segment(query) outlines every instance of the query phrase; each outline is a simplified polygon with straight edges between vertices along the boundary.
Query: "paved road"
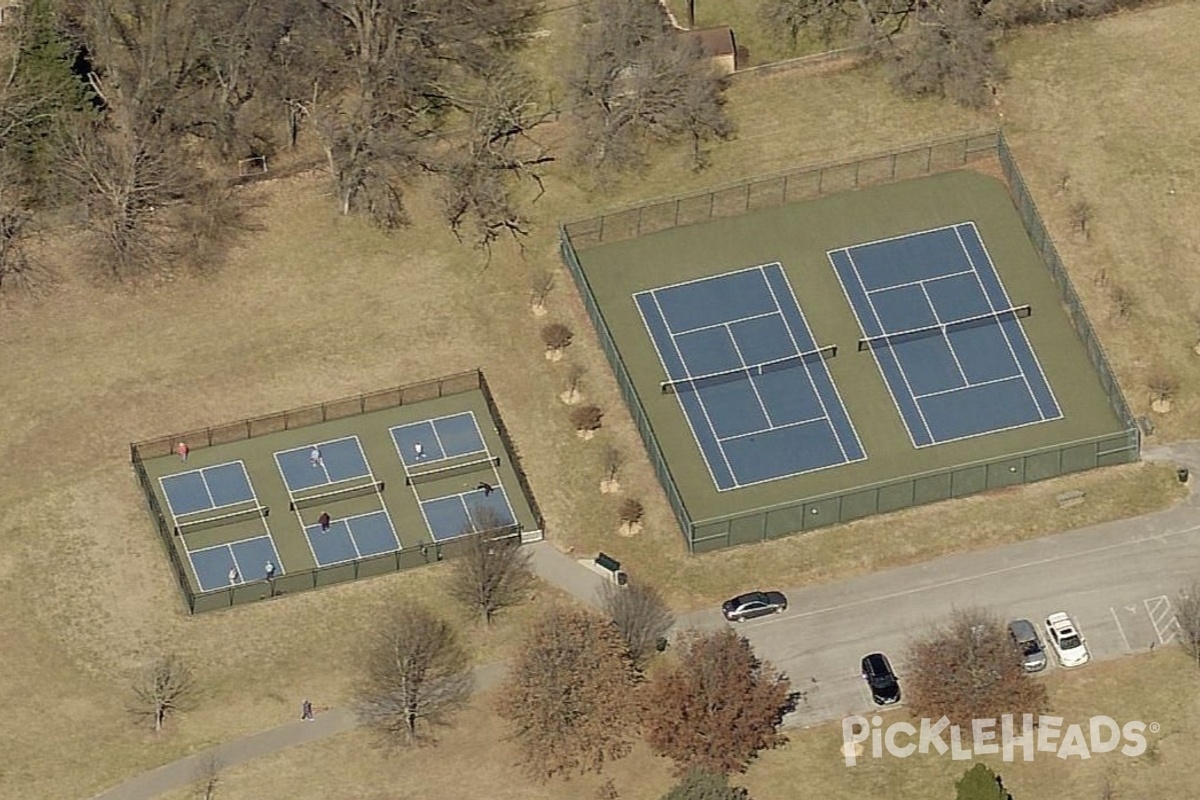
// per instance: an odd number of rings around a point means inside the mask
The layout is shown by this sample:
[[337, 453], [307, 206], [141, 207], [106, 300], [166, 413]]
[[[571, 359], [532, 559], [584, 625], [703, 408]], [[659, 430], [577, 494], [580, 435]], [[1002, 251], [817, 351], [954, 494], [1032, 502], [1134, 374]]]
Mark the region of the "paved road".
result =
[[[1200, 577], [1200, 500], [1194, 488], [1200, 477], [1200, 441], [1144, 450], [1143, 457], [1187, 465], [1198, 475], [1188, 501], [1167, 511], [980, 552], [942, 558], [921, 565], [864, 576], [849, 581], [788, 592], [790, 611], [739, 626], [762, 656], [787, 672], [806, 700], [786, 724], [808, 725], [870, 710], [870, 699], [857, 672], [860, 656], [874, 649], [900, 655], [909, 637], [956, 606], [984, 605], [1005, 616], [1025, 616], [1034, 620], [1061, 608], [1074, 614], [1096, 658], [1107, 658], [1169, 642], [1173, 634], [1170, 600], [1184, 584]], [[336, 708], [311, 723], [293, 722], [226, 743], [143, 774], [97, 796], [96, 800], [146, 800], [189, 784], [212, 758], [227, 767], [351, 729], [357, 723], [351, 711]], [[602, 579], [546, 542], [532, 549], [534, 567], [544, 580], [594, 605]], [[681, 616], [678, 627], [711, 627], [725, 624], [715, 609]], [[476, 684], [481, 690], [494, 685], [504, 676], [503, 663], [478, 667]], [[903, 664], [897, 664], [903, 683]]]
[[[980, 552], [947, 557], [910, 567], [868, 575], [840, 583], [789, 591], [789, 611], [739, 625], [758, 653], [788, 674], [805, 699], [787, 724], [809, 725], [871, 710], [870, 698], [859, 675], [859, 660], [867, 653], [880, 649], [892, 657], [903, 686], [903, 653], [909, 640], [953, 609], [981, 605], [1006, 618], [1026, 617], [1039, 625], [1047, 614], [1064, 609], [1073, 615], [1095, 658], [1110, 658], [1167, 644], [1176, 634], [1172, 600], [1183, 586], [1200, 579], [1200, 500], [1194, 491], [1186, 502], [1167, 511]], [[1149, 450], [1145, 457], [1200, 466], [1200, 446], [1193, 444]], [[681, 623], [704, 627], [723, 624], [716, 611], [689, 615]]]

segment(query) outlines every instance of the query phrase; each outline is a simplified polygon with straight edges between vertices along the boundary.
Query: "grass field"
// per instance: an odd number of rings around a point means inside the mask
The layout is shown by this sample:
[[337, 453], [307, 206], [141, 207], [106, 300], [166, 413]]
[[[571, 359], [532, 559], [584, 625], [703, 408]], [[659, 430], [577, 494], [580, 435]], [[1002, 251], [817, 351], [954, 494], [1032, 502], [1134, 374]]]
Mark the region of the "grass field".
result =
[[[402, 753], [380, 749], [371, 735], [357, 731], [320, 744], [303, 746], [223, 773], [217, 796], [226, 800], [287, 800], [294, 797], [336, 797], [348, 800], [491, 797], [497, 800], [591, 798], [603, 778], [592, 775], [540, 784], [527, 781], [513, 765], [517, 754], [503, 737], [506, 729], [483, 699], [471, 710], [472, 724], [447, 733], [437, 749]], [[998, 772], [1015, 798], [1068, 798], [1082, 800], [1099, 797], [1100, 782], [1108, 776], [1118, 797], [1189, 797], [1191, 743], [1199, 736], [1196, 669], [1177, 648], [1147, 656], [1096, 664], [1068, 673], [1057, 671], [1046, 676], [1053, 714], [1085, 727], [1093, 715], [1108, 715], [1120, 725], [1133, 720], [1160, 725], [1158, 733], [1147, 733], [1147, 755], [1135, 759], [1111, 752], [1061, 761], [1052, 753], [1036, 753], [1032, 763], [1004, 763], [999, 756], [980, 757]], [[787, 745], [768, 753], [732, 782], [748, 787], [757, 800], [814, 796], [831, 800], [902, 797], [914, 800], [936, 800], [953, 796], [954, 782], [971, 763], [936, 755], [862, 760], [852, 768], [843, 764], [840, 722], [790, 733]], [[627, 758], [610, 765], [603, 777], [611, 777], [623, 800], [657, 800], [672, 783], [670, 763], [639, 747]], [[167, 800], [190, 800], [196, 794], [184, 791], [165, 796]], [[901, 710], [885, 714], [885, 723], [904, 718]]]
[[[878, 565], [871, 539], [901, 524], [945, 533], [904, 546], [911, 561], [947, 549], [1000, 542], [1162, 505], [1178, 495], [1165, 470], [1139, 466], [1069, 478], [1057, 488], [1086, 488], [1097, 502], [1055, 511], [1052, 484], [1022, 490], [1020, 504], [987, 496], [854, 526], [839, 538], [820, 536], [688, 561], [658, 490], [639, 490], [648, 512], [646, 532], [636, 539], [615, 539], [617, 499], [596, 492], [602, 444], [616, 442], [630, 455], [622, 480], [628, 488], [656, 485], [579, 306], [558, 266], [552, 221], [803, 162], [842, 158], [995, 122], [993, 118], [926, 100], [897, 100], [871, 69], [804, 79], [785, 74], [738, 82], [729, 101], [740, 137], [714, 151], [711, 170], [693, 175], [679, 153], [657, 153], [650, 168], [602, 190], [564, 164], [551, 180], [525, 253], [501, 246], [489, 268], [445, 233], [432, 206], [413, 192], [414, 228], [386, 238], [356, 220], [336, 219], [321, 175], [260, 186], [262, 228], [220, 275], [144, 288], [135, 293], [97, 291], [77, 278], [43, 301], [0, 308], [0, 341], [9, 378], [0, 389], [0, 515], [0, 632], [5, 652], [0, 701], [9, 713], [1, 737], [0, 796], [80, 798], [188, 751], [292, 719], [298, 697], [331, 706], [347, 700], [365, 627], [375, 611], [417, 595], [440, 603], [438, 569], [421, 570], [195, 618], [185, 618], [126, 461], [128, 441], [483, 365], [523, 456], [553, 537], [582, 551], [616, 543], [646, 576], [666, 581], [673, 599], [709, 603], [737, 579], [770, 573], [788, 581], [831, 578]], [[1180, 278], [1195, 253], [1194, 220], [1200, 210], [1200, 157], [1192, 147], [1198, 109], [1184, 105], [1200, 62], [1191, 34], [1200, 24], [1200, 7], [1183, 3], [1097, 22], [1032, 31], [1009, 45], [1014, 75], [1000, 99], [1013, 144], [1135, 406], [1145, 411], [1144, 376], [1160, 361], [1178, 368], [1183, 386], [1172, 414], [1156, 417], [1163, 439], [1197, 435], [1194, 306], [1200, 283]], [[340, 783], [337, 796], [460, 797], [455, 787], [421, 785], [450, 776], [427, 759], [387, 758], [350, 737], [297, 752], [339, 776], [378, 774], [387, 781]], [[205, 690], [196, 707], [158, 739], [133, 728], [124, 713], [130, 671], [160, 649], [180, 652], [194, 662]], [[528, 274], [549, 267], [559, 276], [547, 319], [565, 320], [580, 334], [561, 366], [542, 360], [537, 321], [527, 312]], [[590, 444], [575, 439], [557, 398], [566, 363], [586, 364], [583, 392], [606, 409], [604, 433]], [[1055, 193], [1055, 173], [1066, 167], [1098, 212], [1090, 242], [1069, 233], [1069, 196]], [[259, 798], [290, 783], [289, 796], [324, 796], [299, 760], [260, 772]], [[497, 789], [511, 775], [506, 762], [482, 764], [491, 723], [481, 722], [456, 756]], [[669, 780], [662, 769], [633, 759], [623, 763], [622, 796], [654, 796]], [[489, 633], [464, 623], [484, 660], [505, 653], [526, 609]], [[1145, 779], [1164, 784], [1189, 774], [1187, 762], [1164, 756]], [[1125, 320], [1108, 313], [1112, 286], [1127, 287], [1140, 301]], [[826, 797], [849, 796], [843, 771], [830, 767]], [[1183, 728], [1160, 748], [1190, 750], [1196, 735]], [[882, 796], [882, 781], [855, 790]], [[582, 780], [559, 795], [590, 791]]]

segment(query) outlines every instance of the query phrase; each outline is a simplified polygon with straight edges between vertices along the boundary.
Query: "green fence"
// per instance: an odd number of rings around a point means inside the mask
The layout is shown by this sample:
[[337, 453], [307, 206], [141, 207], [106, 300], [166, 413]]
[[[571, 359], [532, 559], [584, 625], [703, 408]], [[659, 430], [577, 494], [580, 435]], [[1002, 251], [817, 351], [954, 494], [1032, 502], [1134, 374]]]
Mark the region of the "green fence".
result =
[[999, 132], [991, 132], [934, 140], [852, 160], [834, 162], [771, 174], [611, 212], [589, 219], [570, 222], [562, 226], [565, 241], [578, 248], [627, 239], [675, 227], [740, 215], [766, 208], [797, 202], [847, 190], [912, 178], [960, 167], [974, 160], [995, 156], [999, 143]]
[[189, 611], [193, 614], [414, 567], [452, 557], [465, 539], [425, 544], [395, 552], [302, 571], [291, 571], [270, 580], [261, 580], [207, 592], [194, 592], [172, 533], [144, 466], [144, 460], [172, 454], [175, 444], [185, 440], [192, 450], [224, 444], [315, 424], [474, 391], [482, 393], [511, 466], [537, 523], [537, 530], [528, 531], [518, 524], [497, 537], [520, 536], [523, 542], [544, 538], [545, 524], [520, 461], [519, 453], [502, 420], [483, 372], [476, 370], [431, 380], [243, 420], [219, 426], [188, 431], [130, 445], [131, 460], [151, 516]]
[[[1098, 340], [1000, 131], [930, 141], [858, 159], [804, 168], [751, 179], [564, 224], [560, 228], [562, 258], [573, 277], [657, 475], [693, 553], [777, 537], [884, 512], [1098, 467], [1136, 461], [1140, 451], [1139, 431]], [[1058, 285], [1074, 327], [1084, 343], [1110, 403], [1126, 429], [1121, 432], [949, 468], [700, 521], [691, 518], [580, 262], [577, 249], [722, 217], [728, 217], [868, 185], [892, 182], [961, 167], [976, 159], [997, 157], [1029, 236]]]
[[1112, 408], [1124, 425], [1136, 433], [1137, 426], [1102, 347], [1028, 189], [1006, 140], [1002, 134], [998, 136], [997, 155], [1005, 176], [1011, 197], [1021, 216], [1028, 236], [1037, 248], [1042, 260], [1059, 287], [1064, 305], [1075, 329], [1085, 346], [1090, 360], [1099, 376]]

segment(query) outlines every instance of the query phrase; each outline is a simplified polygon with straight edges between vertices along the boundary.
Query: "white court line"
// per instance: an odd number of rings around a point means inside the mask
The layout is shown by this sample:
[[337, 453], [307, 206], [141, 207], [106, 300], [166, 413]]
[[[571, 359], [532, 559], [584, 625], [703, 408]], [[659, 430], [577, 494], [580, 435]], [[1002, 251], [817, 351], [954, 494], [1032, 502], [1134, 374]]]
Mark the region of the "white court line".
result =
[[[963, 384], [960, 388], [966, 388], [970, 386], [971, 382], [967, 377], [950, 339], [949, 333], [923, 283], [922, 282], [921, 288], [922, 293], [933, 315], [936, 324], [941, 326], [941, 334], [943, 339], [946, 343], [961, 377]], [[917, 398], [914, 393], [914, 400]]]
[[963, 270], [956, 272], [943, 274], [873, 289], [865, 290], [868, 295], [916, 285], [920, 285], [923, 289], [925, 283], [932, 282], [958, 276], [973, 274], [971, 270]]
[[[889, 341], [885, 347], [891, 355], [900, 374], [915, 409], [930, 439], [930, 444], [937, 443], [920, 406], [915, 399], [911, 384], [904, 370], [901, 360]], [[866, 287], [861, 274], [848, 249], [845, 253], [861, 289], [865, 292]], [[887, 331], [870, 296], [866, 295], [866, 299], [872, 315], [881, 330]], [[886, 373], [882, 368], [876, 349], [872, 348], [871, 351], [886, 385], [890, 384]], [[897, 403], [897, 409], [905, 423], [905, 428], [909, 427], [903, 413]], [[910, 430], [910, 437], [913, 441], [914, 447], [919, 447], [917, 446]], [[897, 400], [893, 394], [893, 401]]]
[[[769, 426], [774, 427], [774, 424], [763, 400], [754, 381], [753, 376], [749, 374], [750, 365], [746, 361], [727, 323], [725, 326], [726, 333], [730, 340], [741, 365], [742, 369], [747, 371], [747, 378], [765, 419]], [[718, 437], [718, 443], [721, 439]]]
[[[868, 458], [865, 448], [854, 424], [853, 419], [848, 410], [832, 375], [826, 364], [822, 368], [832, 388], [843, 418], [849, 427], [858, 451], [862, 453], [861, 458], [851, 459], [847, 458], [846, 463], [853, 463]], [[775, 266], [783, 278], [793, 305], [796, 309], [802, 323], [808, 330], [809, 335], [815, 345], [816, 343], [815, 335], [808, 323], [802, 307], [791, 283], [781, 265], [776, 262]], [[845, 455], [845, 448], [838, 431], [837, 426], [833, 425], [832, 419], [827, 416], [834, 437], [842, 448], [843, 454]], [[780, 307], [785, 326], [792, 333], [790, 326], [787, 321], [786, 315], [782, 313], [782, 306], [776, 296], [776, 302]], [[809, 377], [815, 392], [820, 396], [810, 373]], [[764, 276], [767, 268], [763, 268]], [[827, 413], [827, 409], [823, 407], [823, 411]], [[770, 288], [770, 280], [767, 284]], [[795, 342], [793, 334], [793, 344]]]
[[[686, 378], [692, 378], [688, 365], [671, 331], [669, 322], [658, 300], [657, 294], [652, 292], [651, 297], [667, 331], [671, 340], [671, 344], [685, 373]], [[717, 432], [701, 396], [699, 392], [695, 392], [695, 398], [704, 416], [714, 440], [718, 439]], [[737, 476], [730, 463], [726, 454], [717, 440], [718, 449], [733, 481], [737, 486]], [[684, 407], [685, 416], [687, 416], [686, 407]], [[679, 401], [682, 407], [682, 400]]]
[[942, 395], [956, 393], [979, 387], [1021, 379], [1021, 375], [1013, 375], [966, 385], [965, 386], [936, 391], [919, 395], [915, 395], [915, 399], [922, 399]]
[[635, 293], [634, 297], [641, 295], [652, 295], [657, 292], [675, 288], [719, 279], [748, 272], [760, 270], [769, 266], [781, 266], [779, 261], [774, 261], [721, 273], [717, 275], [710, 275], [661, 286]]
[[828, 422], [828, 418], [824, 417], [818, 417], [810, 419], [763, 429], [747, 433], [733, 435], [717, 440], [723, 442], [750, 437], [779, 430], [811, 424], [817, 422]]
[[[1048, 416], [1042, 411], [1035, 394], [1033, 398], [1044, 420], [1048, 421], [1062, 418], [1064, 413], [1044, 370], [1023, 326], [1018, 323], [1018, 328], [1025, 343], [1027, 350], [1032, 358], [1045, 387], [1058, 411], [1056, 416]], [[1011, 308], [1011, 300], [988, 249], [973, 220], [954, 226], [957, 234], [959, 226], [964, 225], [970, 228], [984, 255], [1000, 289], [1005, 303]], [[976, 268], [977, 278], [986, 298], [988, 295]], [[960, 232], [959, 235], [960, 244], [965, 248]]]
[[[701, 454], [701, 458], [712, 481], [718, 491], [725, 491], [716, 479], [708, 456], [700, 442], [694, 426], [681, 397], [676, 393], [676, 400], [690, 432]], [[643, 323], [643, 327], [649, 338], [664, 375], [670, 380], [671, 372], [667, 367], [648, 321], [640, 303], [636, 301], [637, 294], [634, 304]], [[734, 481], [734, 486], [728, 488], [737, 488], [736, 480], [731, 471], [730, 480]], [[645, 292], [641, 293], [653, 299], [653, 292]], [[667, 321], [663, 320], [665, 327]]]
[[[1039, 403], [1022, 365], [1016, 354], [1002, 320], [997, 319], [998, 326], [1007, 348], [1024, 381], [1027, 392], [1037, 411], [1040, 420], [1044, 421], [1046, 417]], [[979, 270], [969, 252], [958, 228], [956, 226], [955, 231], [960, 247], [975, 273], [976, 281], [989, 307], [994, 314], [998, 311], [991, 297], [983, 283]], [[1003, 284], [995, 270], [994, 265], [989, 264], [996, 279], [1003, 291]], [[1037, 359], [1030, 346], [1029, 350], [1036, 363]], [[1003, 293], [1007, 302], [1007, 292]], [[978, 239], [982, 244], [982, 238]]]
[[[846, 453], [845, 446], [832, 423], [829, 412], [820, 391], [815, 384], [809, 364], [806, 360], [801, 359], [801, 363], [804, 368], [807, 379], [814, 394], [817, 398], [824, 419], [830, 422], [830, 426], [832, 430], [844, 463], [848, 463], [851, 461]], [[764, 268], [761, 275], [776, 305], [784, 319], [785, 327], [788, 332], [789, 340], [798, 353], [804, 352], [798, 345], [795, 334], [782, 311], [782, 306], [768, 277]], [[816, 339], [801, 309], [798, 301], [793, 292], [793, 300], [802, 323], [814, 345], [816, 345]], [[830, 383], [833, 385], [832, 376], [829, 376]], [[787, 283], [790, 289], [790, 282]], [[824, 362], [821, 363], [824, 369]], [[836, 384], [834, 388], [836, 393]]]
[[833, 249], [832, 252], [847, 250], [890, 242], [898, 241], [909, 238], [913, 238], [929, 234], [952, 229], [963, 223], [953, 223], [948, 225], [912, 232], [908, 232], [890, 237], [886, 237], [865, 242], [861, 242]]
[[748, 321], [775, 316], [779, 315], [779, 311], [772, 311], [751, 315], [723, 322], [700, 326], [676, 332], [672, 335], [678, 336], [682, 336], [706, 330], [722, 327], [728, 327], [732, 325]]
[[[384, 515], [396, 545], [396, 550], [402, 550], [402, 544], [396, 530], [381, 487], [381, 482], [377, 481], [374, 475], [368, 459], [359, 442], [359, 446], [360, 454], [366, 467], [370, 481], [375, 487], [375, 494], [381, 506]], [[354, 542], [356, 552], [358, 552], [357, 543]], [[354, 540], [353, 533], [351, 530], [351, 539]], [[476, 425], [477, 433], [479, 427]], [[358, 441], [357, 437], [354, 438]]]

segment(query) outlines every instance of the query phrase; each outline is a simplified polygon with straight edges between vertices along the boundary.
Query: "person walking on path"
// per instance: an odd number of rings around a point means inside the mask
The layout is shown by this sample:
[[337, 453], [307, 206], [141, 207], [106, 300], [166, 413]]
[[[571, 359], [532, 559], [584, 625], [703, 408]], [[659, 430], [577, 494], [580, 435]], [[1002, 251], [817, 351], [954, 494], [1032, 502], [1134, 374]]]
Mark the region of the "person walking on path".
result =
[[323, 457], [321, 451], [318, 446], [314, 445], [311, 449], [309, 455], [310, 463], [313, 468], [323, 467]]
[[187, 462], [190, 450], [186, 442], [181, 441], [176, 445], [175, 450], [181, 461], [185, 463]]
[[302, 702], [302, 714], [301, 719], [304, 721], [313, 721], [314, 717], [312, 703], [307, 699]]
[[328, 532], [331, 522], [331, 516], [326, 512], [322, 512], [318, 518], [318, 523], [320, 526], [322, 532]]

